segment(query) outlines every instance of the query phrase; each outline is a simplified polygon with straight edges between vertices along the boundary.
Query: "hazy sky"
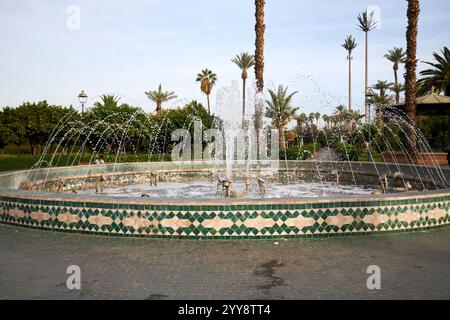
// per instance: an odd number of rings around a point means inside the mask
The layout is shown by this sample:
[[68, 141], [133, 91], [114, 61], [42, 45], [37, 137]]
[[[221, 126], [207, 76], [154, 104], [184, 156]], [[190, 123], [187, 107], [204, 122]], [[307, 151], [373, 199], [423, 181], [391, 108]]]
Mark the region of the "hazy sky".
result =
[[[78, 105], [77, 95], [83, 88], [90, 95], [89, 104], [95, 102], [100, 94], [111, 93], [122, 95], [124, 101], [140, 106], [149, 112], [155, 108], [143, 92], [155, 88], [161, 83], [165, 89], [176, 92], [183, 100], [174, 104], [181, 105], [184, 101], [194, 99], [205, 102], [195, 78], [199, 70], [208, 67], [218, 74], [218, 88], [240, 78], [240, 71], [229, 61], [236, 54], [243, 51], [254, 52], [254, 0], [71, 0], [0, 0], [0, 106], [15, 106], [24, 101], [48, 100], [51, 104]], [[299, 92], [294, 102], [303, 112], [328, 112], [337, 105], [347, 101], [347, 69], [346, 52], [341, 46], [346, 35], [353, 34], [360, 45], [354, 52], [354, 105], [360, 109], [363, 104], [364, 55], [363, 34], [356, 27], [356, 16], [370, 5], [379, 6], [381, 14], [381, 28], [370, 33], [370, 83], [380, 79], [393, 81], [392, 65], [382, 56], [394, 46], [405, 46], [406, 10], [407, 0], [324, 0], [320, 1], [302, 0], [266, 0], [266, 63], [265, 78], [269, 86], [284, 84]], [[418, 59], [429, 60], [433, 52], [450, 45], [450, 0], [427, 0], [422, 2], [418, 43]], [[67, 28], [72, 16], [67, 10], [71, 4], [81, 8], [80, 29]], [[215, 90], [212, 97], [213, 111], [215, 103]]]

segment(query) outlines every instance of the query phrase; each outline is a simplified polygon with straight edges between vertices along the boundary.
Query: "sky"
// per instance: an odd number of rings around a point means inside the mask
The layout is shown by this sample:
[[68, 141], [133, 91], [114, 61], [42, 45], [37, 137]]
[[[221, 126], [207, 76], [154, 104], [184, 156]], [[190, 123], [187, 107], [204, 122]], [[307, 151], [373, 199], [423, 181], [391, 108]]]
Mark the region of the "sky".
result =
[[[58, 0], [1, 0], [0, 6], [0, 107], [16, 106], [25, 101], [47, 100], [50, 104], [79, 106], [77, 95], [84, 89], [89, 96], [88, 106], [93, 104], [103, 94], [121, 95], [123, 101], [152, 112], [155, 107], [143, 92], [156, 89], [160, 83], [167, 91], [175, 91], [180, 99], [167, 103], [166, 107], [180, 106], [194, 99], [206, 104], [206, 99], [195, 80], [197, 73], [206, 68], [213, 70], [219, 78], [211, 99], [214, 112], [217, 89], [240, 80], [240, 70], [229, 60], [242, 51], [254, 52], [254, 0]], [[405, 33], [407, 0], [324, 0], [320, 1], [300, 0], [266, 0], [265, 80], [269, 89], [281, 84], [289, 86], [289, 90], [298, 91], [293, 103], [303, 112], [329, 113], [338, 105], [347, 103], [348, 89], [347, 85], [348, 69], [345, 50], [340, 46], [347, 35], [354, 35], [359, 45], [354, 52], [353, 69], [353, 93], [354, 107], [362, 111], [364, 96], [364, 34], [357, 29], [357, 15], [371, 6], [378, 8], [380, 28], [371, 32], [369, 42], [369, 77], [371, 85], [378, 80], [393, 81], [392, 65], [382, 56], [393, 47], [406, 47]], [[450, 45], [450, 0], [427, 0], [421, 2], [417, 57], [422, 61], [432, 61], [432, 53]], [[401, 80], [404, 71], [402, 66], [399, 71]], [[419, 63], [419, 71], [427, 66]], [[249, 82], [255, 81], [251, 71]]]

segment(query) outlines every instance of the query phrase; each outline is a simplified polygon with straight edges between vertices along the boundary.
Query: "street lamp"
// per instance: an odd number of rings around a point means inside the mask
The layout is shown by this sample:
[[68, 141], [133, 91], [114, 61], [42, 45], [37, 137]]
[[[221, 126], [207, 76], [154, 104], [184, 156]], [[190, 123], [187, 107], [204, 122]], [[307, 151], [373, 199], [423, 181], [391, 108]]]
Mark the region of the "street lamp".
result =
[[82, 107], [82, 116], [84, 113], [84, 106], [87, 101], [88, 97], [88, 96], [84, 91], [83, 89], [80, 94], [78, 96], [79, 101]]
[[373, 93], [369, 91], [369, 92], [366, 93], [367, 102], [368, 106], [368, 160], [369, 162], [372, 161], [371, 146], [371, 139], [372, 141], [371, 132], [371, 106], [373, 95]]

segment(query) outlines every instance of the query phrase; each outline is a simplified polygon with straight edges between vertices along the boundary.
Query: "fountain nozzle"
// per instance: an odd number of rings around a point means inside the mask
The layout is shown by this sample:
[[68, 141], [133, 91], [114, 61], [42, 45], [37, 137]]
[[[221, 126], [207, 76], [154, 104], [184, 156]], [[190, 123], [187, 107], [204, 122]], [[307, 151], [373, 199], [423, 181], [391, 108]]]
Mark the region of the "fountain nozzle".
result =
[[221, 196], [223, 196], [230, 199], [232, 191], [231, 193], [231, 191], [232, 181], [228, 179], [223, 179], [225, 180], [219, 180], [218, 185], [218, 187], [221, 186]]
[[265, 182], [262, 178], [260, 178], [258, 180], [259, 192], [262, 196], [263, 195], [266, 193]]

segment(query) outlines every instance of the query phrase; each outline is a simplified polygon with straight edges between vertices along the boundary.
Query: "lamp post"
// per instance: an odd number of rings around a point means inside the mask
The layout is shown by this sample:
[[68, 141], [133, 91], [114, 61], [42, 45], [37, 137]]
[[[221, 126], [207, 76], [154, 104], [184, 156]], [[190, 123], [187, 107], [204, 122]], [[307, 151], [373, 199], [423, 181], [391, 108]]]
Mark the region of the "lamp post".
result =
[[79, 101], [82, 107], [82, 116], [84, 113], [84, 106], [87, 101], [88, 97], [88, 96], [84, 91], [83, 89], [80, 94], [78, 96]]
[[369, 162], [372, 161], [371, 146], [372, 139], [371, 134], [371, 102], [372, 104], [373, 93], [370, 92], [370, 91], [366, 93], [366, 94], [368, 109], [368, 160]]

